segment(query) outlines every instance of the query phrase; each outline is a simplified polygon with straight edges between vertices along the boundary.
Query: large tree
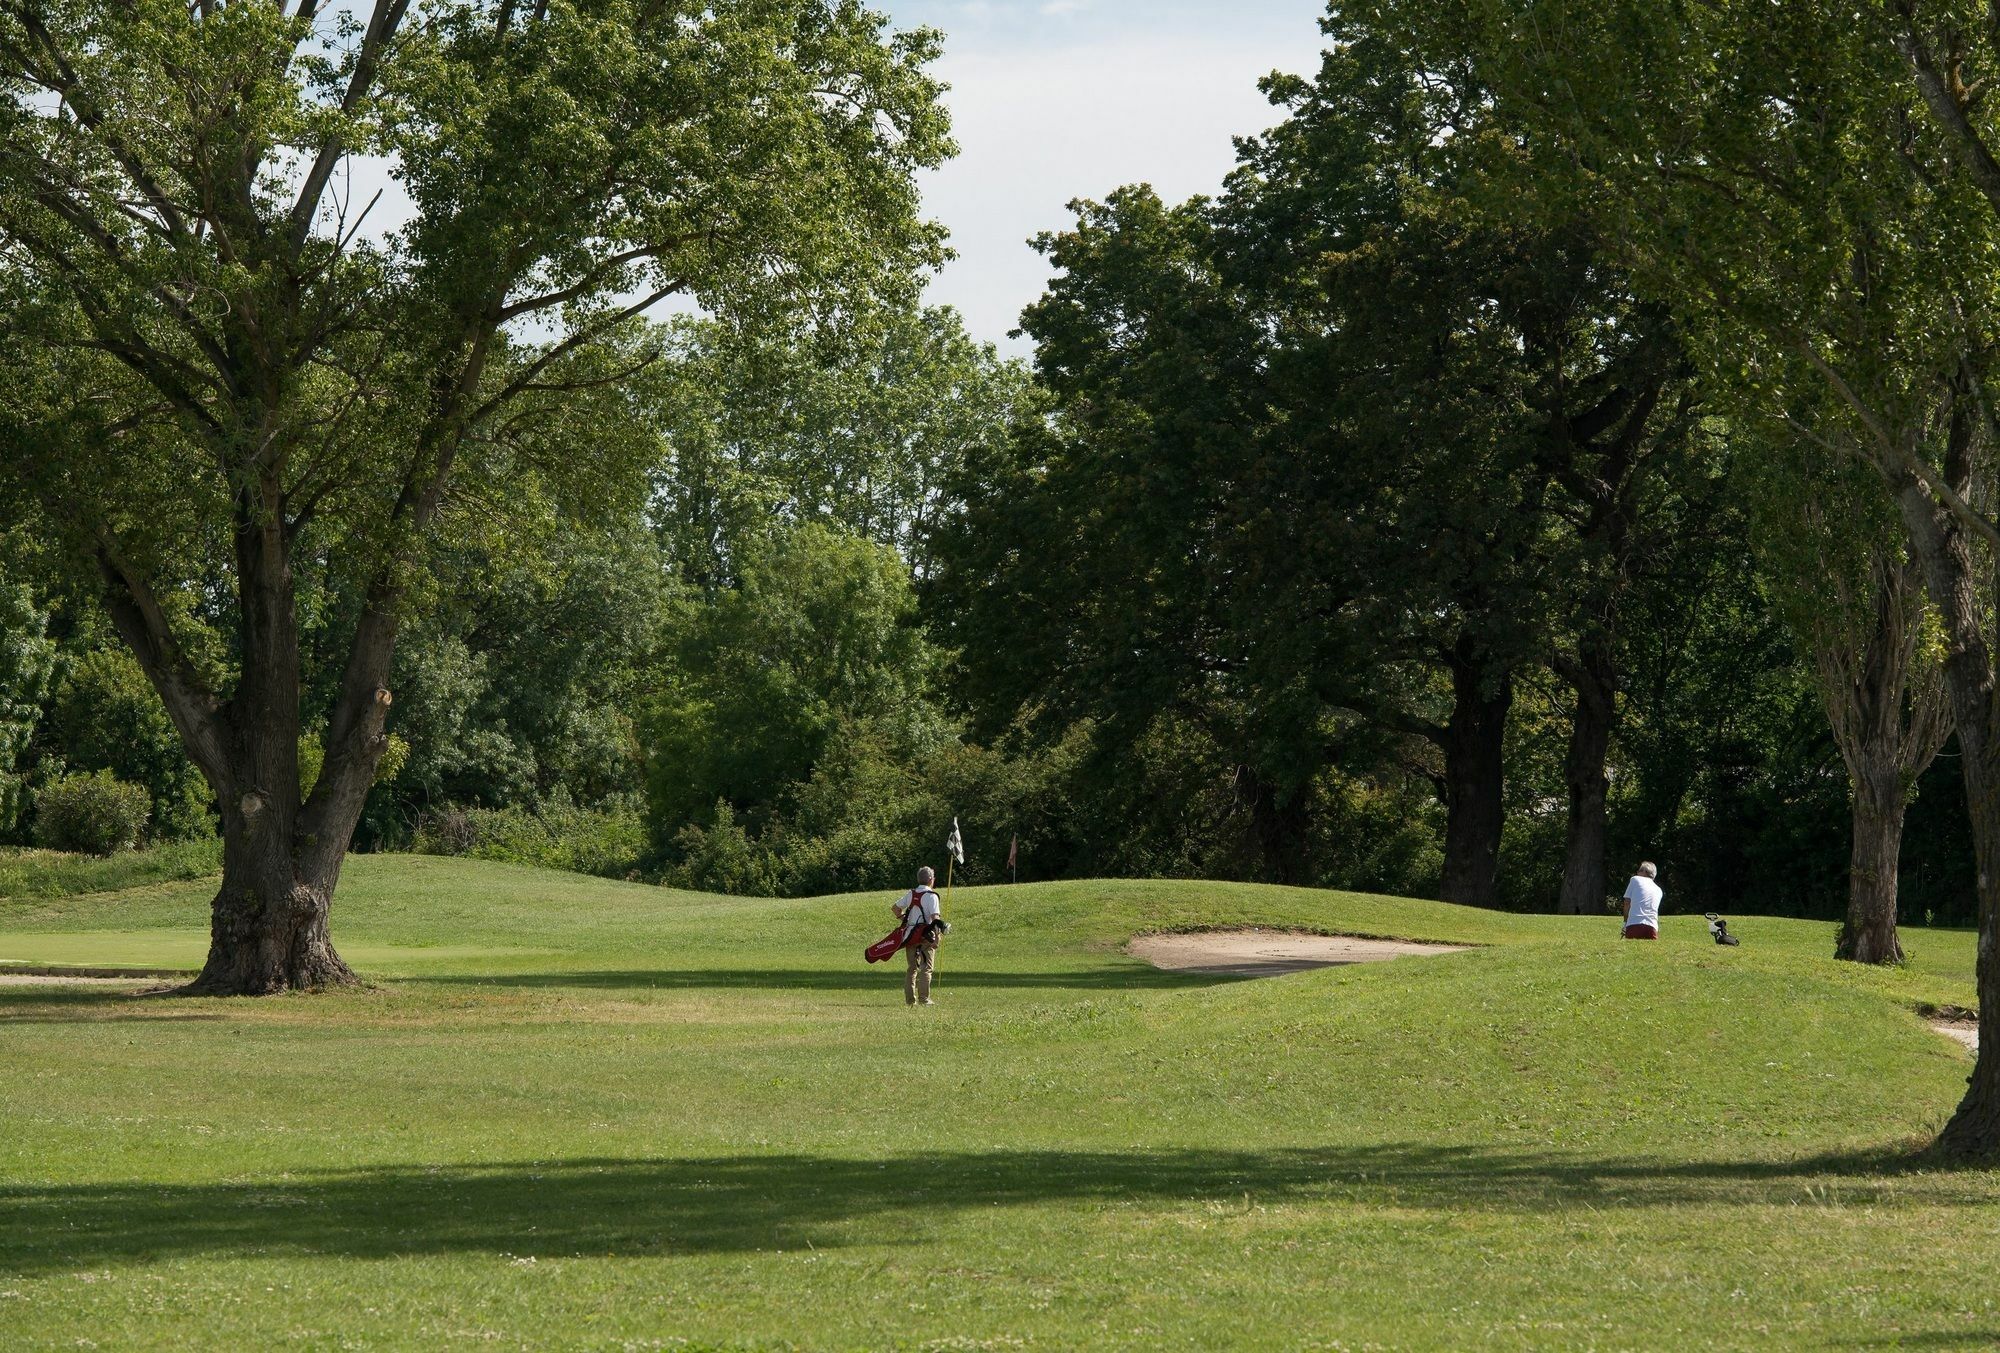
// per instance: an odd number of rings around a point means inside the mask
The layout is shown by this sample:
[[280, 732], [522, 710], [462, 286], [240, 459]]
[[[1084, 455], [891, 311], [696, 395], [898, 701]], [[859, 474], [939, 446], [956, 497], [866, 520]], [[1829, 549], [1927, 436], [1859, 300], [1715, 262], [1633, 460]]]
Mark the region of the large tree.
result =
[[1168, 207], [1148, 187], [1120, 188], [1103, 203], [1079, 203], [1074, 228], [1038, 242], [1060, 274], [1023, 316], [1049, 407], [1023, 407], [1010, 441], [984, 449], [957, 487], [964, 509], [938, 541], [943, 564], [930, 599], [961, 657], [958, 688], [978, 713], [977, 732], [996, 737], [1022, 713], [1052, 739], [1087, 719], [1103, 776], [1136, 791], [1148, 735], [1165, 724], [1216, 748], [1231, 787], [1232, 813], [1246, 820], [1256, 845], [1251, 870], [1281, 882], [1305, 881], [1307, 796], [1325, 757], [1324, 707], [1312, 698], [1308, 672], [1260, 641], [1262, 620], [1292, 616], [1302, 597], [1264, 593], [1252, 562], [1265, 537], [1286, 531], [1260, 490], [1280, 470], [1259, 455], [1269, 418], [1258, 329], [1213, 265], [1213, 225], [1202, 202]]
[[[1661, 307], [1639, 304], [1586, 217], [1522, 221], [1495, 189], [1511, 177], [1510, 134], [1468, 63], [1436, 70], [1367, 12], [1338, 10], [1323, 24], [1329, 46], [1315, 80], [1274, 77], [1268, 87], [1290, 116], [1251, 142], [1219, 208], [1223, 268], [1271, 335], [1268, 383], [1284, 470], [1262, 483], [1274, 575], [1363, 580], [1332, 608], [1282, 617], [1276, 642], [1317, 635], [1326, 646], [1300, 656], [1328, 699], [1430, 743], [1447, 818], [1442, 896], [1484, 906], [1494, 902], [1503, 817], [1506, 732], [1518, 682], [1529, 665], [1552, 661], [1575, 692], [1565, 778], [1570, 801], [1562, 908], [1599, 911], [1605, 891], [1606, 764], [1618, 698], [1617, 632], [1623, 592], [1660, 535], [1640, 520], [1668, 472], [1690, 466], [1692, 392], [1674, 328]], [[1382, 669], [1401, 665], [1432, 674], [1430, 680], [1383, 681]]]
[[[1879, 483], [1852, 449], [1822, 439], [1810, 420], [1794, 414], [1770, 432], [1776, 444], [1747, 448], [1741, 476], [1758, 522], [1758, 553], [1766, 588], [1812, 663], [1830, 728], [1849, 777], [1851, 830], [1847, 911], [1834, 948], [1839, 958], [1872, 963], [1899, 963], [1904, 957], [1897, 930], [1899, 865], [1906, 811], [1920, 779], [1952, 730], [1941, 666], [1943, 636], [1926, 604], [1923, 576]], [[1831, 431], [1842, 436], [1837, 416]]]
[[897, 549], [920, 579], [929, 572], [926, 525], [944, 514], [943, 496], [973, 448], [1004, 435], [1008, 414], [1024, 393], [1026, 371], [968, 337], [955, 311], [895, 305], [849, 308], [806, 326], [694, 320], [674, 325], [669, 341], [676, 360], [651, 372], [641, 391], [648, 425], [663, 441], [651, 511], [675, 574], [699, 587], [723, 587], [735, 577], [734, 555], [764, 534], [799, 522], [820, 521]]
[[[351, 980], [328, 935], [328, 911], [347, 846], [386, 739], [391, 663], [404, 600], [441, 518], [630, 471], [618, 455], [582, 459], [547, 429], [570, 397], [616, 398], [622, 380], [656, 356], [624, 338], [632, 318], [672, 294], [724, 311], [778, 311], [795, 300], [894, 290], [938, 252], [937, 232], [919, 220], [912, 174], [949, 151], [928, 34], [890, 34], [881, 17], [837, 0], [383, 0], [362, 8], [270, 0], [12, 0], [0, 5], [0, 231], [13, 317], [0, 337], [12, 455], [0, 475], [101, 578], [104, 601], [218, 799], [225, 847], [208, 957], [190, 992], [261, 993]], [[355, 603], [324, 723], [324, 766], [310, 795], [299, 794], [301, 575], [306, 568], [338, 575]], [[223, 661], [200, 659], [190, 625], [221, 633]]]

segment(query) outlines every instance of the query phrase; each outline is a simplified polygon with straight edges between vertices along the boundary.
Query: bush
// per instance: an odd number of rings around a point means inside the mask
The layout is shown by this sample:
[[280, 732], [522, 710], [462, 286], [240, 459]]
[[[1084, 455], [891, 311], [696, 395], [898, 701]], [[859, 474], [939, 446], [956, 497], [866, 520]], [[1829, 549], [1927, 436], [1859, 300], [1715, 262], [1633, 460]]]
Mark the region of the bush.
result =
[[559, 794], [533, 809], [516, 806], [496, 809], [452, 807], [420, 817], [411, 849], [420, 853], [462, 856], [619, 878], [635, 874], [646, 839], [645, 826], [636, 811], [622, 805], [604, 809], [583, 809]]
[[187, 755], [164, 708], [136, 660], [120, 649], [90, 650], [75, 661], [56, 692], [51, 709], [49, 735], [69, 767], [108, 771], [120, 780], [143, 788], [147, 795], [153, 840], [207, 839], [215, 830], [211, 791]]
[[779, 891], [774, 879], [775, 865], [770, 851], [743, 831], [726, 801], [717, 803], [712, 825], [688, 824], [677, 835], [673, 844], [680, 861], [670, 866], [659, 880], [664, 886], [748, 896], [767, 896]]
[[46, 785], [36, 796], [35, 834], [37, 842], [48, 849], [105, 856], [137, 845], [150, 817], [151, 797], [144, 787], [121, 781], [107, 770], [88, 774], [71, 774]]

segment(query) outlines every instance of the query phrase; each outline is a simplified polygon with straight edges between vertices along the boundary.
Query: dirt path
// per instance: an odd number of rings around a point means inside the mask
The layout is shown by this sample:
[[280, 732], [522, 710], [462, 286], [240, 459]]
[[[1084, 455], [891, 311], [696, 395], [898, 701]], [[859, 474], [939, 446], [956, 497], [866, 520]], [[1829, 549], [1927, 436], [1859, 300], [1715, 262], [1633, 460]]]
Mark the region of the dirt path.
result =
[[88, 966], [26, 962], [10, 959], [0, 959], [0, 985], [128, 985], [136, 989], [168, 983], [179, 984], [192, 979], [194, 972], [175, 969], [128, 966], [96, 965]]
[[1302, 934], [1250, 929], [1244, 930], [1138, 936], [1127, 947], [1127, 952], [1162, 969], [1222, 975], [1267, 977], [1321, 967], [1390, 960], [1398, 957], [1459, 952], [1470, 946]]

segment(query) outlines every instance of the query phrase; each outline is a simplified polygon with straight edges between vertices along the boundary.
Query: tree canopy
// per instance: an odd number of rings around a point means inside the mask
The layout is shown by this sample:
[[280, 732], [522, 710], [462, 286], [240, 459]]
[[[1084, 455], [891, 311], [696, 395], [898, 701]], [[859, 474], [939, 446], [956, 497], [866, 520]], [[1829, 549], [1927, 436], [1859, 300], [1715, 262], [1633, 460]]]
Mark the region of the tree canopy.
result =
[[[896, 34], [858, 7], [824, 3], [378, 3], [364, 10], [251, 2], [189, 6], [32, 2], [0, 11], [0, 230], [13, 318], [0, 342], [8, 381], [9, 489], [48, 515], [75, 556], [95, 565], [112, 619], [153, 683], [220, 806], [227, 859], [202, 990], [265, 990], [345, 978], [326, 936], [325, 906], [386, 741], [392, 658], [405, 597], [441, 518], [542, 493], [590, 498], [644, 468], [610, 439], [580, 458], [558, 430], [572, 407], [620, 397], [622, 379], [657, 359], [631, 321], [662, 298], [683, 293], [716, 310], [771, 314], [898, 290], [938, 253], [938, 232], [919, 218], [912, 174], [948, 151], [928, 33]], [[324, 768], [299, 803], [301, 573], [322, 571], [352, 603], [324, 726]], [[410, 215], [387, 234], [370, 232], [354, 169], [371, 156], [386, 161]], [[219, 668], [197, 663], [190, 623], [224, 635]], [[162, 599], [183, 591], [203, 600], [179, 622]]]

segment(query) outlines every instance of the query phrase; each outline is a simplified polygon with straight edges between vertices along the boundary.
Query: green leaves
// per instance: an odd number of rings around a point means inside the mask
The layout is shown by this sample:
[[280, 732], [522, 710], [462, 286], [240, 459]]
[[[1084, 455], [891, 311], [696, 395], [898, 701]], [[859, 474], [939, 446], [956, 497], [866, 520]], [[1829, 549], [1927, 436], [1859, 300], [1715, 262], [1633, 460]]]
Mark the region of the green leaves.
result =
[[653, 822], [668, 835], [688, 821], [706, 818], [718, 800], [728, 803], [754, 826], [764, 826], [785, 790], [809, 778], [833, 735], [845, 723], [868, 722], [910, 762], [942, 733], [925, 703], [932, 662], [911, 622], [914, 607], [906, 565], [890, 549], [810, 523], [759, 544], [740, 562], [741, 582], [705, 603], [693, 597], [670, 631], [663, 684], [643, 724]]
[[46, 636], [47, 615], [36, 607], [30, 590], [23, 584], [10, 582], [0, 573], [0, 831], [11, 830], [23, 805], [22, 783], [14, 771], [41, 719], [41, 704], [55, 671], [56, 644]]

